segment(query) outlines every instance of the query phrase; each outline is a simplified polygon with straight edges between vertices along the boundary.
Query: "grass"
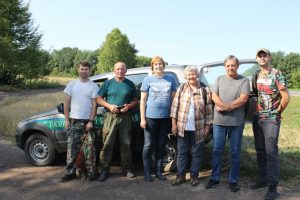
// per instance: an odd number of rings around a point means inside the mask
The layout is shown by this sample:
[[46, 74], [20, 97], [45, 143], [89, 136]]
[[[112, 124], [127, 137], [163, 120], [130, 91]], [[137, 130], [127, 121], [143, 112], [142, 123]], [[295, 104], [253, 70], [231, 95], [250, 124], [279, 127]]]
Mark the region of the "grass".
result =
[[69, 81], [74, 79], [76, 78], [64, 77], [60, 77], [48, 76], [41, 79], [34, 79], [30, 81], [28, 81], [28, 80], [21, 84], [17, 85], [12, 85], [14, 86], [8, 85], [0, 85], [0, 91], [2, 91], [6, 92], [22, 90], [27, 89], [39, 89], [54, 88], [58, 88], [66, 86]]
[[66, 77], [60, 77], [50, 76], [46, 76], [48, 77], [44, 77], [50, 82], [55, 82], [60, 84], [61, 85], [67, 85], [68, 82], [75, 79], [76, 78]]
[[299, 91], [300, 89], [300, 88], [290, 88], [287, 90], [292, 91]]
[[49, 94], [42, 94], [23, 97], [6, 97], [4, 100], [0, 101], [0, 117], [1, 121], [0, 126], [0, 135], [13, 138], [14, 137], [16, 128], [19, 121], [34, 114], [55, 108], [57, 104], [64, 101], [64, 96], [63, 92], [56, 92]]

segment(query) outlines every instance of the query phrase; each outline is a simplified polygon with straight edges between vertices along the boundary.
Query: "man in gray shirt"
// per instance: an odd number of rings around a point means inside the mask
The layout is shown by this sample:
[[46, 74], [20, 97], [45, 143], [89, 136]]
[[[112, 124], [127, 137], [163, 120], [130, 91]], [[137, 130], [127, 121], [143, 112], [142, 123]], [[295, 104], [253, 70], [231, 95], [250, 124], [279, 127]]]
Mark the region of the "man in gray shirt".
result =
[[229, 181], [229, 187], [232, 192], [236, 192], [239, 191], [238, 183], [240, 167], [240, 153], [244, 124], [245, 113], [244, 112], [244, 106], [247, 101], [250, 90], [250, 85], [248, 79], [238, 74], [237, 70], [239, 66], [239, 61], [234, 55], [230, 55], [224, 59], [224, 63], [226, 74], [218, 77], [212, 90], [212, 99], [215, 103], [213, 124], [213, 143], [212, 166], [212, 171], [210, 179], [206, 185], [206, 189], [213, 188], [219, 184], [222, 160], [227, 134], [230, 139], [231, 161], [231, 166], [228, 179]]

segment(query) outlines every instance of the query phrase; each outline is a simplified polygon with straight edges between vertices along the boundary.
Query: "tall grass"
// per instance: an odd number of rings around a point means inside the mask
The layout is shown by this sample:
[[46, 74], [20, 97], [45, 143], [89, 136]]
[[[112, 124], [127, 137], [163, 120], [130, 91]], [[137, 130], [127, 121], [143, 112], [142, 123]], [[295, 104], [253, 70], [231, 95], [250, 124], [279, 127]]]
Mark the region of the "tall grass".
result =
[[4, 100], [0, 101], [0, 135], [3, 135], [7, 137], [14, 137], [16, 128], [19, 121], [34, 114], [55, 108], [57, 104], [64, 101], [64, 96], [63, 92], [56, 92], [49, 94], [42, 94], [30, 96], [22, 97], [6, 97]]
[[29, 80], [25, 80], [21, 83], [17, 85], [0, 85], [0, 91], [4, 91], [8, 92], [12, 91], [16, 91], [24, 89], [37, 89], [56, 88], [61, 88], [67, 85], [67, 84], [70, 80], [74, 80], [76, 78], [68, 77], [60, 77], [49, 76], [41, 78]]
[[76, 78], [68, 77], [60, 77], [52, 76], [48, 76], [44, 78], [50, 82], [58, 83], [59, 84], [63, 85], [67, 85], [68, 82], [75, 79]]

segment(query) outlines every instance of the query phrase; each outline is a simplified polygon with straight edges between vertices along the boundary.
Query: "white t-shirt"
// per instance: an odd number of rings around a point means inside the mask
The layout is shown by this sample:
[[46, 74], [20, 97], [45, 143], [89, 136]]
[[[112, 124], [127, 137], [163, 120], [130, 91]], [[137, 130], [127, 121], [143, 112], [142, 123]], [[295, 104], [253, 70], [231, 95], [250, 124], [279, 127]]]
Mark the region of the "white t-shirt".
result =
[[98, 96], [98, 92], [99, 88], [97, 84], [90, 80], [86, 82], [82, 82], [78, 79], [69, 82], [64, 91], [67, 95], [71, 96], [70, 114], [70, 118], [77, 119], [89, 119], [91, 113], [92, 107], [92, 99], [96, 98]]

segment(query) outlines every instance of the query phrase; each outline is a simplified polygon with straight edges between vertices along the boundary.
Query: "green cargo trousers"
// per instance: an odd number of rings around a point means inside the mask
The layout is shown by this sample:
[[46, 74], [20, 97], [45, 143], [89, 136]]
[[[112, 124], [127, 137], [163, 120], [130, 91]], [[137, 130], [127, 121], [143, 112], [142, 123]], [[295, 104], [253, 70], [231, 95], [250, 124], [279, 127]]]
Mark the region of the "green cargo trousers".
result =
[[132, 117], [130, 112], [117, 114], [116, 113], [106, 112], [104, 115], [103, 136], [103, 147], [100, 153], [100, 163], [103, 170], [109, 170], [113, 153], [114, 147], [116, 141], [117, 135], [119, 139], [120, 148], [121, 166], [123, 170], [130, 169], [132, 164], [132, 153], [131, 149], [132, 133], [131, 134], [132, 128]]

